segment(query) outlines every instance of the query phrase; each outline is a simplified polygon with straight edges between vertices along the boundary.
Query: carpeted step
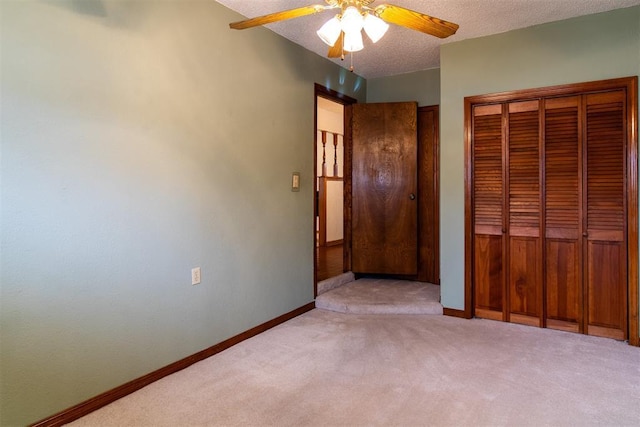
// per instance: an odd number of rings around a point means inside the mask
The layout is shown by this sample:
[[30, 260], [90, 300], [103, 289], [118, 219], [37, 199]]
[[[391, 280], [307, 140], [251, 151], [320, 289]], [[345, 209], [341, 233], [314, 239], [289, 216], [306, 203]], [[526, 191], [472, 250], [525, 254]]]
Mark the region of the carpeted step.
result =
[[317, 287], [317, 294], [319, 295], [341, 286], [347, 283], [351, 282], [355, 280], [355, 275], [351, 272], [347, 272], [340, 275], [318, 282]]
[[440, 303], [440, 290], [439, 286], [428, 283], [409, 281], [363, 278], [346, 284], [318, 295], [315, 303], [317, 308], [343, 313], [364, 314], [427, 314], [442, 315], [444, 309]]

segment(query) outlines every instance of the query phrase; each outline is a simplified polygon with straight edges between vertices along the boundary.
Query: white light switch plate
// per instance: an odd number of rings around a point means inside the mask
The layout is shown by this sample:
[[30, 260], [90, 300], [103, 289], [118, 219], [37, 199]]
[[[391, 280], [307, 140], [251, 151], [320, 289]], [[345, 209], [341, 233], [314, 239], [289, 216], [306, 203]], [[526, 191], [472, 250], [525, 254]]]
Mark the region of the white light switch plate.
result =
[[201, 271], [200, 267], [196, 267], [191, 270], [192, 285], [195, 285], [200, 284], [201, 280]]
[[293, 172], [292, 175], [292, 183], [291, 191], [296, 192], [300, 191], [300, 173], [298, 172]]

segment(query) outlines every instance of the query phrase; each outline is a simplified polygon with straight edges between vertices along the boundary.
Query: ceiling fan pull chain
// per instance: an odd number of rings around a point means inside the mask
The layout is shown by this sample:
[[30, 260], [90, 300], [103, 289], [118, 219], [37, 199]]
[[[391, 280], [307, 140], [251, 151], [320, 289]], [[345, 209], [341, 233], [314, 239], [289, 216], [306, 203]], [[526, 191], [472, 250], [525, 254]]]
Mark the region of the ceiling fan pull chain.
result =
[[350, 58], [351, 62], [349, 70], [351, 71], [349, 72], [354, 72], [353, 60], [354, 56], [354, 52], [351, 52], [350, 54]]

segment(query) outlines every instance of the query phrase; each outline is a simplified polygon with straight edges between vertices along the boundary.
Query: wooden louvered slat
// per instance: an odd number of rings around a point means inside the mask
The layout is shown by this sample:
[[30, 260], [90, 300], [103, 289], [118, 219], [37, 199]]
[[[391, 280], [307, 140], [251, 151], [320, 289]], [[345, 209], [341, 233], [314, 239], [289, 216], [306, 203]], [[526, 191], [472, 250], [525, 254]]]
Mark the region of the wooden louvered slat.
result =
[[581, 267], [582, 251], [581, 220], [581, 149], [579, 131], [579, 97], [566, 97], [547, 101], [545, 107], [545, 220], [546, 234], [545, 245], [546, 323], [549, 328], [578, 332], [581, 327], [582, 280]]
[[509, 103], [508, 128], [508, 194], [509, 224], [508, 237], [509, 259], [508, 280], [509, 320], [513, 322], [541, 326], [542, 298], [541, 268], [542, 256], [540, 242], [540, 126], [539, 101]]
[[537, 110], [509, 114], [509, 222], [511, 230], [515, 227], [539, 229], [540, 213], [539, 154], [539, 114]]
[[556, 229], [571, 230], [576, 237], [579, 232], [580, 204], [579, 193], [580, 189], [579, 166], [578, 111], [577, 104], [571, 107], [552, 109], [547, 109], [545, 113], [545, 214], [545, 223], [548, 233], [557, 233]]
[[624, 207], [624, 147], [623, 110], [622, 102], [587, 106], [587, 210], [587, 228], [593, 232], [604, 230], [624, 231], [625, 216]]
[[502, 137], [501, 114], [477, 116], [474, 123], [474, 143], [473, 147], [474, 169], [474, 221], [476, 226], [489, 226], [502, 227], [503, 184], [502, 173]]
[[624, 94], [620, 91], [588, 95], [586, 110], [586, 184], [587, 270], [586, 284], [587, 290], [587, 332], [591, 334], [603, 335], [622, 340], [626, 335], [626, 254], [625, 157], [626, 156]]
[[473, 186], [475, 237], [474, 251], [475, 255], [474, 271], [475, 279], [475, 308], [477, 316], [499, 320], [503, 318], [505, 276], [504, 272], [503, 235], [503, 206], [504, 200], [502, 159], [503, 155], [502, 113], [499, 105], [478, 106], [474, 111], [473, 134]]

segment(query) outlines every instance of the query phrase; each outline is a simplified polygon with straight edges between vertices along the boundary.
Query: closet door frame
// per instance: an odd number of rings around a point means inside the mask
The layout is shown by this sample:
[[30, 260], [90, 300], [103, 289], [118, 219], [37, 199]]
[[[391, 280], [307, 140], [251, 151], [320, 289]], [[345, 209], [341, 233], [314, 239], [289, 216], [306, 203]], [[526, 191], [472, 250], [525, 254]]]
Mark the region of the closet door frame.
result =
[[465, 98], [465, 248], [465, 306], [464, 317], [471, 318], [475, 315], [473, 296], [474, 268], [473, 177], [473, 149], [472, 142], [473, 110], [475, 106], [558, 97], [617, 90], [626, 91], [626, 149], [627, 189], [626, 193], [627, 211], [626, 221], [627, 225], [627, 305], [628, 339], [630, 345], [640, 346], [640, 339], [638, 311], [639, 298], [638, 293], [638, 143], [638, 76], [623, 78], [521, 90], [474, 96]]

